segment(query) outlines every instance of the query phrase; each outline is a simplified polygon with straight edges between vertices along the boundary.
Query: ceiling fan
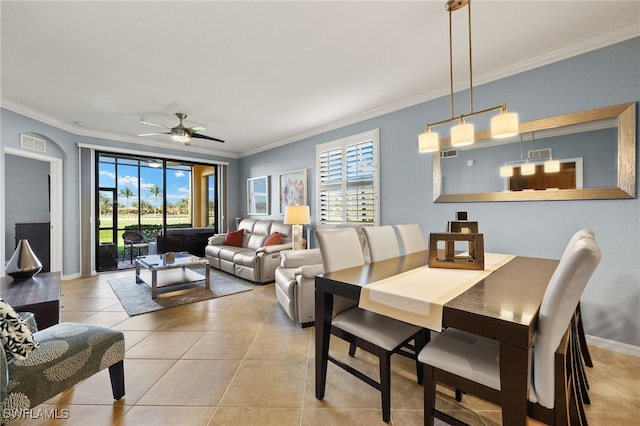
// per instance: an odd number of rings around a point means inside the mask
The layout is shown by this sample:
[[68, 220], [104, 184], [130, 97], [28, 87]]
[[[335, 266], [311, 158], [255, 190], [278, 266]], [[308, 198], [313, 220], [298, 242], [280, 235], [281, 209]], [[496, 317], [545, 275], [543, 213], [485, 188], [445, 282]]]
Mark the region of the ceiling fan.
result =
[[208, 136], [198, 133], [199, 131], [206, 130], [206, 127], [201, 126], [193, 127], [185, 127], [183, 124], [183, 120], [187, 118], [187, 114], [183, 113], [174, 113], [179, 120], [179, 125], [172, 128], [162, 125], [149, 122], [142, 120], [140, 122], [141, 124], [159, 127], [169, 130], [169, 132], [149, 133], [138, 134], [138, 136], [147, 136], [162, 135], [166, 134], [170, 135], [172, 140], [182, 143], [185, 145], [190, 145], [191, 138], [199, 138], [224, 143], [224, 140]]

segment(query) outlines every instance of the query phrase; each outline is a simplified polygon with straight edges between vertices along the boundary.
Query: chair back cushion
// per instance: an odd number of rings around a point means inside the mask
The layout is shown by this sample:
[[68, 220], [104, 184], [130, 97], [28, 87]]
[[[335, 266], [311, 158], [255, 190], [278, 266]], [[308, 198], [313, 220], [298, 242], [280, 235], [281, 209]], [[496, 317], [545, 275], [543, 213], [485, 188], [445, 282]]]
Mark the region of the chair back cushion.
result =
[[538, 317], [537, 331], [534, 343], [533, 378], [533, 383], [539, 404], [550, 409], [554, 407], [554, 354], [571, 320], [581, 296], [601, 257], [601, 252], [594, 238], [586, 237], [575, 241], [566, 251], [555, 271], [544, 294]]
[[403, 249], [403, 254], [408, 254], [423, 251], [427, 249], [424, 237], [419, 225], [417, 224], [403, 224], [395, 226], [398, 233]]
[[344, 229], [324, 230], [315, 231], [318, 242], [325, 272], [331, 272], [352, 267], [364, 265], [364, 258], [356, 230], [352, 228], [342, 228]]
[[361, 230], [364, 232], [370, 254], [370, 258], [371, 262], [383, 260], [399, 256], [400, 254], [398, 243], [395, 233], [392, 227], [387, 225], [388, 226], [379, 226], [365, 227]]
[[[317, 231], [315, 232], [321, 255], [324, 271], [325, 273], [364, 265], [365, 261], [357, 232], [355, 228], [350, 227], [338, 229]], [[335, 296], [332, 317], [358, 304], [355, 301], [338, 296]]]
[[571, 238], [569, 242], [566, 247], [562, 257], [566, 256], [570, 248], [579, 240], [585, 238], [595, 238], [595, 232], [590, 228], [582, 228], [575, 233]]

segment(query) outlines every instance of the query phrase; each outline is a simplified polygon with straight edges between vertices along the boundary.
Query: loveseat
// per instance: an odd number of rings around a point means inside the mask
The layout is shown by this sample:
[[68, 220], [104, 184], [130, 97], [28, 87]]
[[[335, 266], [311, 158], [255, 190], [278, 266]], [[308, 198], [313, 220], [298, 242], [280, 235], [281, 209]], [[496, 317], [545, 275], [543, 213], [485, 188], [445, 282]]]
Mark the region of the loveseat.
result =
[[291, 225], [285, 225], [282, 221], [249, 219], [248, 218], [241, 221], [237, 231], [224, 234], [217, 234], [209, 238], [208, 244], [205, 248], [205, 255], [211, 267], [257, 283], [266, 283], [275, 281], [275, 270], [280, 264], [280, 251], [292, 248], [291, 237]]

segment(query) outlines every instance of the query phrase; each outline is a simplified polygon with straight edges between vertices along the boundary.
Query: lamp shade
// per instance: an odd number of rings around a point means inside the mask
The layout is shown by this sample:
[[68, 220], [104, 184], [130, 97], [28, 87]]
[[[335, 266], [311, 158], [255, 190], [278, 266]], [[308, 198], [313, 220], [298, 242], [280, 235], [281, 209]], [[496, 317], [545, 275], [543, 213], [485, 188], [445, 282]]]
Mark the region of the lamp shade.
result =
[[491, 137], [497, 139], [511, 137], [517, 135], [519, 132], [519, 127], [518, 114], [509, 112], [504, 108], [501, 113], [495, 116], [491, 120]]
[[460, 119], [460, 123], [457, 125], [451, 128], [451, 144], [456, 147], [470, 145], [474, 143], [474, 138], [475, 134], [473, 124], [469, 123], [465, 123], [464, 119]]
[[526, 163], [521, 166], [521, 175], [531, 175], [535, 174], [536, 170], [536, 165], [533, 163]]
[[285, 207], [284, 224], [298, 225], [305, 224], [310, 224], [310, 210], [308, 205], [290, 205]]
[[419, 135], [419, 152], [421, 153], [436, 152], [439, 148], [439, 136], [437, 132], [432, 132], [430, 128], [426, 132]]
[[500, 168], [500, 176], [503, 177], [509, 177], [513, 176], [513, 167], [511, 166], [506, 165], [501, 167]]
[[560, 170], [560, 162], [557, 160], [549, 160], [544, 163], [544, 172], [547, 173], [552, 173], [559, 172]]

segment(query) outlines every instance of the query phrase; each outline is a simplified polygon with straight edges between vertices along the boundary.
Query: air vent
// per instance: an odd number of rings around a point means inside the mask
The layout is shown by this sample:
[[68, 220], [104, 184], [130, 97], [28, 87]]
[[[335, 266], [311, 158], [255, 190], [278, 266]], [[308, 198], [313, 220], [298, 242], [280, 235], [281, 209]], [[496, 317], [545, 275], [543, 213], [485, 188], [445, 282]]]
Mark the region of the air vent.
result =
[[441, 151], [441, 158], [447, 158], [458, 157], [458, 149], [456, 148], [452, 149], [444, 150]]
[[46, 149], [45, 144], [45, 140], [33, 137], [25, 134], [20, 134], [20, 146], [24, 148], [30, 149], [42, 152], [45, 152]]
[[548, 158], [551, 158], [552, 154], [552, 149], [550, 148], [544, 148], [546, 149], [541, 149], [529, 151], [528, 154], [528, 159], [532, 160]]

